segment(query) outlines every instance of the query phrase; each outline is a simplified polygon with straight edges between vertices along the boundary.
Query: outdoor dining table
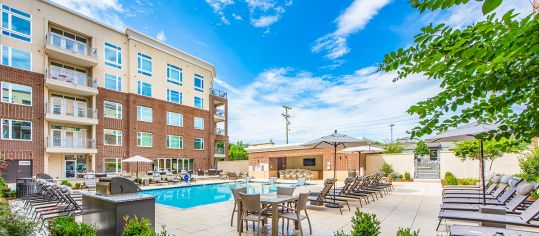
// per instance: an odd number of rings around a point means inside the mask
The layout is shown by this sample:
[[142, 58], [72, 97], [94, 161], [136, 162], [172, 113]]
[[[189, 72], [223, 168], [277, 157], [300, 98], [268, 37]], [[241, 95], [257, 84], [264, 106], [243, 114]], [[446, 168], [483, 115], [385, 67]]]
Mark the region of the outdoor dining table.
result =
[[[278, 236], [278, 229], [279, 215], [278, 206], [285, 203], [294, 201], [298, 200], [298, 196], [283, 195], [271, 194], [261, 194], [260, 198], [261, 204], [266, 205], [271, 205], [272, 213], [271, 217], [272, 219], [272, 231], [271, 236]], [[242, 203], [240, 198], [238, 205], [237, 224], [237, 228], [238, 232], [243, 232], [242, 209]]]

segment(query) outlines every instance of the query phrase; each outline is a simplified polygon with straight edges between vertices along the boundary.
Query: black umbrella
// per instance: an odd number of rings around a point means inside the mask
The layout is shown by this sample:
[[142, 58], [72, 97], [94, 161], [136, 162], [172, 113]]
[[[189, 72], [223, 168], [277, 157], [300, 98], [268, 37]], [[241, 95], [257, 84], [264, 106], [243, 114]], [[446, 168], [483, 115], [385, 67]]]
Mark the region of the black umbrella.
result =
[[[451, 130], [446, 131], [446, 132], [433, 137], [427, 139], [428, 142], [456, 142], [470, 140], [477, 140], [477, 135], [487, 133], [493, 130], [498, 129], [498, 125], [494, 124], [487, 124], [475, 122], [470, 124], [464, 125]], [[483, 204], [484, 205], [486, 204], [485, 191], [485, 172], [483, 143], [483, 139], [479, 139], [480, 141], [480, 151], [481, 155], [480, 162], [481, 180], [482, 184]]]
[[[334, 164], [333, 166], [334, 176], [333, 176], [336, 180], [336, 163], [337, 147], [341, 146], [344, 147], [353, 147], [365, 145], [369, 145], [369, 141], [365, 139], [359, 139], [349, 136], [343, 134], [339, 134], [336, 129], [334, 133], [302, 144], [302, 146], [305, 146], [313, 148], [325, 148], [334, 147]], [[334, 185], [334, 193], [334, 197], [336, 194], [336, 185]], [[340, 207], [335, 204], [331, 207]]]

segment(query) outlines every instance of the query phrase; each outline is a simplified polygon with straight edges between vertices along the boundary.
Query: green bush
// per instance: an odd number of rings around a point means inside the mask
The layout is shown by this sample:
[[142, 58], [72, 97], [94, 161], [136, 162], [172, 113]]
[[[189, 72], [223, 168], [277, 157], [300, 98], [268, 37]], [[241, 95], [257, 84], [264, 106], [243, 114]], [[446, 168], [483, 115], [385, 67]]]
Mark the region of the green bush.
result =
[[34, 234], [35, 223], [26, 220], [21, 216], [15, 213], [11, 212], [10, 208], [8, 204], [4, 199], [0, 203], [0, 235], [8, 235], [25, 236], [29, 236]]
[[352, 230], [349, 235], [343, 232], [344, 231], [339, 231], [334, 233], [335, 236], [375, 236], [380, 235], [380, 221], [378, 221], [375, 214], [370, 214], [362, 212], [359, 208], [356, 208], [355, 215], [352, 219]]
[[383, 146], [384, 151], [385, 149], [384, 153], [392, 154], [396, 154], [401, 153], [404, 151], [404, 147], [402, 145], [395, 143], [391, 143]]
[[386, 177], [390, 175], [389, 174], [393, 173], [394, 171], [391, 164], [385, 163], [384, 163], [382, 167], [381, 166], [380, 170]]
[[10, 190], [5, 182], [5, 180], [4, 179], [0, 177], [0, 197], [9, 198], [11, 198], [15, 197], [15, 192], [14, 190]]
[[130, 220], [128, 215], [127, 214], [124, 218], [125, 223], [124, 230], [122, 234], [122, 236], [154, 236], [155, 234], [151, 227], [151, 223], [150, 222], [147, 218], [143, 218], [139, 220], [136, 216]]
[[72, 188], [77, 189], [81, 189], [82, 185], [81, 183], [75, 183], [74, 187]]
[[403, 175], [397, 173], [393, 173], [393, 177], [395, 180], [399, 180], [403, 179]]
[[523, 157], [519, 159], [519, 165], [523, 175], [524, 175], [525, 179], [529, 181], [536, 181], [539, 177], [539, 148], [533, 148], [530, 153], [524, 154]]
[[72, 187], [72, 185], [69, 181], [65, 180], [62, 180], [61, 185], [68, 186], [68, 187]]
[[140, 178], [135, 178], [133, 182], [140, 184], [142, 184], [143, 180]]
[[447, 185], [457, 185], [458, 183], [458, 181], [456, 177], [450, 172], [446, 172], [445, 175], [444, 181], [445, 180]]
[[77, 223], [73, 217], [69, 216], [62, 216], [50, 221], [49, 222], [49, 231], [52, 236], [92, 236], [96, 235], [96, 228], [90, 225], [82, 223]]
[[406, 171], [404, 174], [404, 180], [408, 180], [406, 181], [412, 180], [411, 175], [410, 173]]
[[399, 228], [399, 230], [397, 232], [397, 236], [419, 236], [419, 230], [415, 231], [413, 231], [409, 228]]
[[471, 178], [465, 178], [461, 179], [458, 179], [458, 185], [477, 185], [475, 184], [479, 181], [477, 179]]

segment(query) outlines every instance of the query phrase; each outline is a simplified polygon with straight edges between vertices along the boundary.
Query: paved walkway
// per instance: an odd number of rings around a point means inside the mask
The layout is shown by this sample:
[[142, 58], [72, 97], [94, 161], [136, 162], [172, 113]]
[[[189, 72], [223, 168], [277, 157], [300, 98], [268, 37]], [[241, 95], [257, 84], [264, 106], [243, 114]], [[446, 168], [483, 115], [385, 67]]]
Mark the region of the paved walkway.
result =
[[[409, 227], [420, 230], [420, 235], [446, 235], [442, 232], [435, 232], [441, 197], [441, 184], [434, 182], [413, 182], [409, 183], [394, 183], [396, 189], [385, 197], [362, 208], [363, 211], [376, 214], [381, 223], [382, 235], [395, 235], [399, 227]], [[182, 209], [156, 204], [156, 230], [161, 229], [161, 225], [165, 225], [168, 233], [179, 235], [238, 235], [235, 227], [230, 227], [230, 217], [233, 206], [233, 201], [219, 203], [186, 209]], [[313, 235], [331, 235], [338, 230], [350, 231], [351, 227], [351, 219], [355, 209], [360, 203], [356, 200], [350, 201], [352, 210], [343, 210], [344, 214], [340, 215], [338, 209], [330, 209], [325, 207], [309, 206], [308, 211], [311, 219], [313, 230]], [[300, 190], [305, 191], [310, 190], [314, 191], [322, 189], [320, 184]], [[303, 224], [304, 233], [308, 235], [308, 225], [306, 220]], [[267, 235], [268, 228], [267, 226], [263, 228], [263, 235]], [[293, 231], [292, 226], [287, 234], [300, 234]], [[254, 235], [252, 230], [242, 235]]]

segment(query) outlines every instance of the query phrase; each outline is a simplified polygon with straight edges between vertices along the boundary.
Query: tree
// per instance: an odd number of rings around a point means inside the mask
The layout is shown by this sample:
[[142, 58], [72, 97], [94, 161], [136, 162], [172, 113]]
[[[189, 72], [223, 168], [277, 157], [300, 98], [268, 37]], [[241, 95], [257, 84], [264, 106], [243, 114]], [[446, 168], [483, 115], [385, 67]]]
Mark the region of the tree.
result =
[[422, 140], [418, 142], [414, 150], [415, 155], [418, 156], [423, 156], [430, 155], [430, 150], [427, 145], [423, 140]]
[[[484, 141], [484, 160], [490, 160], [489, 172], [491, 170], [494, 160], [500, 157], [505, 153], [515, 153], [525, 149], [526, 148], [526, 144], [517, 140], [513, 138], [508, 139], [504, 138], [499, 139], [501, 140], [490, 140]], [[469, 159], [475, 160], [479, 160], [481, 156], [480, 147], [480, 140], [470, 140], [468, 141], [459, 142], [454, 150], [455, 155], [462, 160]]]
[[[488, 139], [506, 137], [514, 137], [528, 141], [539, 134], [539, 112], [537, 108], [539, 103], [539, 33], [539, 17], [536, 13], [539, 7], [539, 0], [534, 0], [533, 7], [534, 13], [526, 16], [518, 16], [511, 9], [500, 17], [491, 12], [501, 4], [502, 0], [484, 0], [482, 10], [485, 15], [489, 14], [486, 19], [461, 29], [452, 28], [443, 24], [435, 25], [431, 24], [421, 29], [420, 33], [416, 35], [412, 46], [386, 55], [380, 69], [386, 71], [398, 71], [394, 82], [413, 74], [423, 74], [429, 79], [441, 80], [442, 91], [436, 96], [420, 102], [408, 109], [408, 113], [418, 115], [420, 119], [419, 125], [411, 131], [412, 137], [418, 137], [435, 132], [442, 132], [450, 128], [476, 120], [483, 123], [500, 123], [499, 130], [490, 132], [481, 138]], [[471, 0], [410, 0], [410, 5], [420, 11], [445, 9], [459, 4], [468, 4]]]
[[237, 160], [247, 160], [248, 158], [247, 151], [244, 149], [248, 146], [247, 145], [242, 143], [242, 141], [239, 141], [235, 143], [229, 144], [229, 151], [228, 156], [230, 161]]
[[524, 175], [523, 177], [530, 182], [534, 182], [538, 180], [539, 176], [539, 147], [532, 149], [529, 153], [525, 153], [522, 158], [519, 159], [519, 166], [521, 170]]

